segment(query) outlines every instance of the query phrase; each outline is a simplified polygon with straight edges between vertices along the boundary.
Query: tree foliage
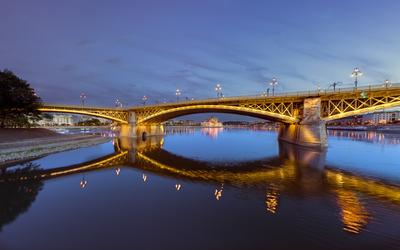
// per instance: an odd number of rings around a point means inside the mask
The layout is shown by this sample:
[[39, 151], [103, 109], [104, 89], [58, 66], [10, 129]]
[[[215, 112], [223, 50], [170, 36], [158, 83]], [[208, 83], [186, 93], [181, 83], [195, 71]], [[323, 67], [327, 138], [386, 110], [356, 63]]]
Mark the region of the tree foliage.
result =
[[101, 121], [95, 118], [93, 118], [85, 121], [81, 121], [76, 124], [79, 126], [98, 126], [102, 125]]
[[41, 99], [35, 93], [34, 89], [24, 80], [15, 75], [14, 73], [8, 70], [0, 71], [0, 127], [28, 127], [31, 121], [35, 121], [40, 119], [40, 113], [37, 109], [41, 106]]

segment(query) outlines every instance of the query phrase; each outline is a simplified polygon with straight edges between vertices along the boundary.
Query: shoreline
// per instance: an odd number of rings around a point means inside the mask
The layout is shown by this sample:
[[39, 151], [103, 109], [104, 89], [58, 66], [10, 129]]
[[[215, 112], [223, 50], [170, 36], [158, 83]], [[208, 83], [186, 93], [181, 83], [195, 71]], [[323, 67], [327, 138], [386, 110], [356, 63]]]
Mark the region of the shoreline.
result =
[[[45, 156], [49, 154], [97, 145], [111, 140], [111, 138], [98, 135], [87, 135], [83, 134], [75, 135], [65, 135], [59, 134], [49, 131], [41, 130], [39, 137], [37, 131], [30, 134], [27, 130], [21, 131], [26, 133], [18, 135], [18, 129], [11, 132], [6, 130], [0, 130], [0, 138], [3, 138], [13, 136], [12, 140], [0, 140], [0, 168], [5, 168], [16, 164]], [[5, 136], [4, 132], [9, 132], [9, 134]]]
[[393, 128], [387, 127], [379, 128], [360, 126], [356, 126], [358, 127], [327, 127], [327, 130], [331, 130], [348, 131], [365, 131], [372, 132], [387, 133], [391, 133], [396, 134], [400, 133], [400, 127]]

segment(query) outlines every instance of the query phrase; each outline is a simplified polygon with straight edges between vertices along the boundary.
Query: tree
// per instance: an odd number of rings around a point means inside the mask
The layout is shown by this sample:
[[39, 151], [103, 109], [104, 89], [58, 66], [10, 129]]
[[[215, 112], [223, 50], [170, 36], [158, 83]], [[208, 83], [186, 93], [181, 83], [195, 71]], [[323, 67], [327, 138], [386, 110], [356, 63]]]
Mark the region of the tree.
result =
[[14, 73], [8, 70], [0, 71], [0, 128], [9, 127], [28, 127], [31, 121], [40, 120], [40, 113], [38, 109], [41, 105], [41, 99], [36, 94], [33, 88], [24, 80], [15, 75]]
[[99, 119], [93, 118], [85, 121], [81, 121], [76, 124], [79, 126], [98, 126], [102, 125], [102, 124]]

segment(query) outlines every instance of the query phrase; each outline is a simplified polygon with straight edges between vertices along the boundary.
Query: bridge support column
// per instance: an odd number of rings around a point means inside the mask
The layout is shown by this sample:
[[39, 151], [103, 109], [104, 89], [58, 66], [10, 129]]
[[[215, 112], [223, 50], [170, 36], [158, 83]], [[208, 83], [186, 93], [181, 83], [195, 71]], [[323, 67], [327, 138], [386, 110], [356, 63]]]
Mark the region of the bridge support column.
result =
[[281, 124], [279, 134], [279, 140], [286, 141], [295, 144], [308, 147], [327, 147], [327, 137], [326, 126], [325, 122], [321, 121], [321, 98], [310, 98], [304, 100], [303, 118], [299, 123], [293, 124]]
[[140, 137], [155, 136], [164, 135], [164, 128], [162, 124], [137, 124], [136, 120], [136, 116], [134, 112], [130, 112], [129, 115], [129, 119], [128, 124], [121, 124], [120, 127], [120, 131], [119, 136], [122, 137]]
[[121, 137], [135, 137], [137, 136], [136, 131], [136, 114], [133, 112], [129, 112], [128, 120], [128, 124], [120, 124], [120, 128], [119, 135]]

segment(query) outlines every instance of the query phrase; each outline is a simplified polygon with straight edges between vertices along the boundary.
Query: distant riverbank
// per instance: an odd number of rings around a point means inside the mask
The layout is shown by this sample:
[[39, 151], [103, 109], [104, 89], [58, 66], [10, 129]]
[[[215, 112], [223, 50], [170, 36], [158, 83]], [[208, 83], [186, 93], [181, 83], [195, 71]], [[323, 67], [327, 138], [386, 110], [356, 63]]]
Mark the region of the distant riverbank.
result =
[[109, 138], [96, 135], [65, 135], [57, 133], [56, 132], [41, 128], [34, 128], [32, 129], [0, 129], [0, 168], [17, 162], [31, 159], [43, 156], [49, 154], [73, 149], [91, 146], [111, 140]]
[[394, 126], [328, 126], [327, 129], [332, 130], [338, 130], [357, 131], [370, 131], [386, 133], [400, 133], [400, 126], [396, 126], [398, 125]]

